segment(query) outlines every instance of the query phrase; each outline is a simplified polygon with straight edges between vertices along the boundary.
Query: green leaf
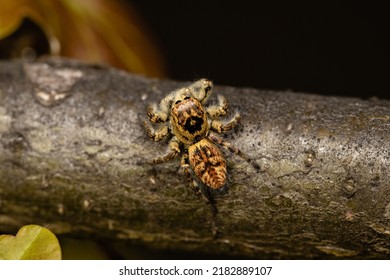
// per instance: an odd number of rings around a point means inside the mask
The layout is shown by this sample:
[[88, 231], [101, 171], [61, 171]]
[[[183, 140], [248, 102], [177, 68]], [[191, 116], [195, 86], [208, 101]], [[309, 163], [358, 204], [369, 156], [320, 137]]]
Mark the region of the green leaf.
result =
[[20, 229], [16, 236], [8, 235], [0, 235], [0, 259], [17, 260], [36, 260], [61, 259], [61, 249], [57, 237], [49, 230], [37, 225], [27, 225]]

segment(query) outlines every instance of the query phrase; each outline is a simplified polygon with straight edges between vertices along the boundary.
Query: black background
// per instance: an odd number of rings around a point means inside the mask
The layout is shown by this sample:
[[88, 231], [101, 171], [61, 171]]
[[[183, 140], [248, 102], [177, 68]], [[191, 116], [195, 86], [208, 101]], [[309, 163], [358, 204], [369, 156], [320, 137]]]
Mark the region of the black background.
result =
[[263, 89], [286, 90], [332, 95], [390, 98], [389, 75], [389, 62], [387, 37], [389, 37], [388, 10], [383, 7], [372, 4], [335, 5], [325, 4], [320, 6], [316, 0], [306, 5], [298, 5], [293, 1], [289, 2], [239, 1], [211, 1], [197, 0], [169, 1], [133, 0], [131, 4], [143, 18], [152, 32], [168, 64], [170, 78], [181, 80], [194, 80], [201, 77], [208, 77], [217, 84], [254, 87]]

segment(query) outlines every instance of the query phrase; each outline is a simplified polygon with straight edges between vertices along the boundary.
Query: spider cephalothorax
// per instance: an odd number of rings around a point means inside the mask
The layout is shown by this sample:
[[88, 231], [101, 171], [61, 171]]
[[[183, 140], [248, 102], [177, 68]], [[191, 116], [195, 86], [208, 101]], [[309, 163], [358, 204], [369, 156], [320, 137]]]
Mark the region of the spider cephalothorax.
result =
[[197, 194], [201, 194], [198, 182], [211, 189], [218, 190], [223, 189], [227, 182], [227, 176], [226, 161], [218, 146], [219, 145], [239, 155], [248, 161], [250, 160], [240, 151], [227, 142], [223, 141], [215, 132], [219, 133], [227, 131], [236, 126], [241, 117], [238, 112], [229, 120], [222, 121], [219, 117], [226, 115], [228, 108], [228, 103], [224, 97], [218, 96], [218, 104], [205, 107], [204, 105], [213, 88], [212, 82], [206, 79], [202, 79], [188, 86], [174, 91], [168, 95], [158, 104], [152, 104], [147, 109], [147, 114], [151, 122], [158, 124], [157, 128], [153, 128], [149, 122], [144, 121], [145, 128], [149, 137], [155, 141], [159, 141], [169, 134], [171, 134], [172, 138], [169, 143], [169, 148], [166, 154], [153, 160], [154, 163], [160, 163], [168, 161], [183, 152], [181, 165], [189, 180], [191, 186]]
[[172, 105], [170, 121], [170, 125], [172, 129], [172, 133], [178, 138], [178, 140], [184, 144], [190, 145], [202, 139], [209, 130], [208, 125], [208, 119], [206, 111], [203, 107], [200, 101], [195, 98], [191, 97], [186, 97], [182, 100], [178, 100]]

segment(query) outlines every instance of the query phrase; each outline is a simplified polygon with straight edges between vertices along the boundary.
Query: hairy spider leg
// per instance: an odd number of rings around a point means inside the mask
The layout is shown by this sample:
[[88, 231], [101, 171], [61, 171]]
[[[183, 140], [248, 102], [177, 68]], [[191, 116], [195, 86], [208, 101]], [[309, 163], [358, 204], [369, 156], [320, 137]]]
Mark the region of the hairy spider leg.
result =
[[217, 135], [214, 133], [209, 133], [209, 135], [207, 137], [209, 140], [215, 143], [216, 143], [232, 153], [237, 155], [239, 156], [250, 164], [256, 169], [259, 170], [260, 168], [260, 166], [251, 159], [250, 160], [249, 156], [244, 153], [233, 145], [226, 141], [225, 141]]
[[174, 137], [170, 140], [169, 144], [169, 148], [167, 152], [163, 155], [154, 159], [153, 158], [153, 163], [158, 164], [166, 162], [173, 159], [174, 158], [178, 155], [180, 154], [180, 144], [179, 140], [175, 137]]
[[231, 130], [233, 128], [238, 124], [241, 118], [240, 114], [238, 113], [236, 113], [233, 117], [233, 118], [227, 121], [222, 121], [217, 119], [213, 119], [211, 122], [211, 128], [219, 133], [220, 133]]
[[222, 116], [226, 115], [229, 105], [225, 97], [218, 95], [218, 102], [216, 105], [212, 105], [206, 108], [207, 113], [209, 114], [211, 118], [216, 118], [214, 117]]
[[168, 124], [162, 124], [159, 128], [155, 129], [153, 128], [151, 124], [146, 121], [143, 121], [143, 124], [149, 138], [150, 138], [154, 141], [160, 141], [165, 138], [168, 134], [169, 133]]

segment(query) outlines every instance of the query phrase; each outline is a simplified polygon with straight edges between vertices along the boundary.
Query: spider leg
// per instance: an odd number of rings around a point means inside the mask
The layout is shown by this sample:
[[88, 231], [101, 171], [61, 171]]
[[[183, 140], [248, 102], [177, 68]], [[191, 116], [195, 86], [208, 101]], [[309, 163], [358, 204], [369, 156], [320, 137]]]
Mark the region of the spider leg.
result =
[[217, 119], [213, 119], [211, 122], [211, 128], [219, 133], [224, 132], [230, 130], [235, 127], [238, 123], [240, 121], [241, 117], [239, 113], [236, 113], [233, 118], [227, 121], [222, 121]]
[[177, 156], [180, 152], [180, 144], [179, 140], [175, 137], [173, 137], [169, 143], [169, 148], [166, 154], [157, 158], [153, 159], [153, 163], [157, 164], [166, 162], [172, 159]]
[[218, 97], [218, 103], [217, 105], [213, 105], [206, 108], [207, 113], [213, 118], [216, 117], [226, 115], [229, 105], [225, 97], [224, 97], [220, 95]]
[[159, 108], [159, 107], [155, 102], [147, 107], [147, 114], [151, 122], [156, 123], [165, 122], [168, 118], [169, 115], [168, 112], [163, 109]]
[[170, 106], [172, 102], [179, 93], [179, 91], [174, 91], [168, 95], [164, 98], [163, 98], [159, 104], [155, 103], [152, 104], [147, 107], [147, 114], [151, 122], [156, 123], [164, 122], [168, 120], [170, 111]]
[[181, 162], [181, 166], [184, 172], [187, 177], [188, 183], [190, 187], [198, 197], [203, 196], [199, 187], [196, 183], [190, 170], [190, 167], [188, 161], [188, 153], [185, 153], [182, 157]]
[[149, 137], [150, 138], [155, 141], [159, 141], [166, 137], [167, 136], [169, 131], [168, 126], [168, 124], [164, 124], [159, 127], [158, 129], [154, 129], [152, 125], [148, 122], [147, 121], [143, 121], [143, 124], [146, 131]]
[[219, 235], [219, 225], [218, 227], [219, 222], [217, 218], [218, 210], [216, 203], [212, 195], [209, 191], [209, 189], [203, 189], [203, 192], [200, 185], [199, 187], [197, 180], [193, 177], [195, 176], [191, 171], [189, 163], [189, 156], [187, 152], [182, 156], [181, 162], [181, 166], [188, 179], [188, 183], [190, 187], [198, 197], [202, 197], [205, 202], [209, 205], [211, 212], [210, 228], [213, 235], [216, 239]]
[[250, 164], [256, 169], [259, 170], [260, 168], [260, 166], [251, 159], [250, 160], [249, 156], [244, 153], [233, 145], [226, 141], [225, 141], [214, 133], [210, 133], [207, 137], [209, 140], [220, 145], [227, 150], [239, 156]]

